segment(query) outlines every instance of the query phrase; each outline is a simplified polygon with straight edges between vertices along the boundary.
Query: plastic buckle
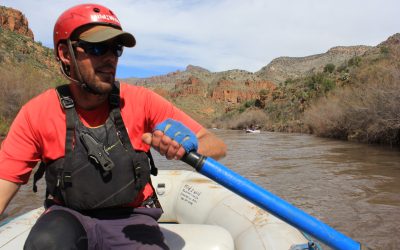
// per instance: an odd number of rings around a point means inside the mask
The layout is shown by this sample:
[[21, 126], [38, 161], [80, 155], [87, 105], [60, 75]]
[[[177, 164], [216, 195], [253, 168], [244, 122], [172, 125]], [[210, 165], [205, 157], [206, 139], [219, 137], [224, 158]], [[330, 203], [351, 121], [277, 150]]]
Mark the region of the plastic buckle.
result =
[[72, 182], [71, 174], [73, 173], [64, 171], [62, 174], [61, 181], [61, 188], [63, 189], [67, 187], [67, 186], [71, 186]]
[[61, 100], [62, 105], [65, 109], [69, 109], [74, 107], [74, 102], [72, 98], [68, 97], [62, 97]]
[[298, 244], [296, 245], [292, 245], [289, 250], [321, 250], [320, 246], [312, 241], [307, 242], [309, 243]]

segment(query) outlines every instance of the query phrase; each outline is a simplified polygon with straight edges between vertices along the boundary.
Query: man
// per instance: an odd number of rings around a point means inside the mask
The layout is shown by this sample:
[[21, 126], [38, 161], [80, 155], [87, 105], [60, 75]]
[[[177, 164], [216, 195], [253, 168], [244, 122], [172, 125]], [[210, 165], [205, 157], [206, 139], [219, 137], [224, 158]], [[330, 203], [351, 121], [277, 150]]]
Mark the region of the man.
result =
[[4, 210], [21, 185], [26, 183], [32, 170], [40, 160], [43, 164], [35, 175], [38, 180], [45, 171], [47, 188], [46, 211], [32, 229], [25, 244], [26, 249], [168, 249], [156, 222], [162, 212], [150, 181], [150, 172], [155, 173], [148, 153], [150, 146], [169, 159], [179, 160], [189, 151], [196, 150], [201, 154], [218, 159], [226, 154], [226, 146], [222, 141], [163, 98], [144, 88], [115, 82], [116, 66], [124, 47], [133, 47], [136, 42], [133, 35], [123, 31], [118, 19], [113, 12], [104, 6], [93, 4], [83, 4], [71, 8], [62, 13], [54, 26], [54, 45], [56, 57], [65, 76], [70, 80], [69, 84], [42, 93], [23, 106], [13, 123], [0, 151], [0, 215]]

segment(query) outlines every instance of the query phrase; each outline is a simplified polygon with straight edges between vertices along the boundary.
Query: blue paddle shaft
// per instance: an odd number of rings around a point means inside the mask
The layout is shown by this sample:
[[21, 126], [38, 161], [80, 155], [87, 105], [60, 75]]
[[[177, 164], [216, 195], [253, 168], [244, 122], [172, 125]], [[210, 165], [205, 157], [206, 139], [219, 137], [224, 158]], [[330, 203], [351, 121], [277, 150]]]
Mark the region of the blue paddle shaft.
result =
[[298, 229], [314, 237], [329, 246], [335, 249], [357, 250], [361, 249], [361, 244], [335, 230], [329, 226], [309, 215], [282, 199], [236, 173], [211, 158], [207, 158], [197, 153], [192, 152], [184, 156], [182, 160], [195, 168], [199, 172], [249, 201], [279, 218]]

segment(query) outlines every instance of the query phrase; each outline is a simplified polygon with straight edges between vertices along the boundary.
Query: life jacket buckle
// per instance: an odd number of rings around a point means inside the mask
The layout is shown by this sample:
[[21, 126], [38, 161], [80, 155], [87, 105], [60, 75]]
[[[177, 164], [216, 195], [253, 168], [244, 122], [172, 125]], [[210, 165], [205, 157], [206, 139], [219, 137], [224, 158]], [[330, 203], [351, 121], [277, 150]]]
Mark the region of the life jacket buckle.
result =
[[55, 186], [62, 188], [60, 189], [65, 189], [66, 185], [71, 186], [72, 182], [71, 172], [62, 172], [58, 177], [57, 181], [57, 185]]
[[61, 100], [61, 103], [64, 108], [65, 109], [69, 109], [74, 107], [74, 103], [73, 99], [68, 96], [63, 96], [65, 97], [61, 97], [60, 102]]
[[104, 145], [103, 145], [95, 140], [89, 133], [86, 133], [82, 132], [80, 137], [87, 151], [88, 155], [88, 157], [94, 161], [97, 165], [101, 166], [103, 170], [107, 172], [114, 168], [114, 163], [110, 157], [105, 149]]

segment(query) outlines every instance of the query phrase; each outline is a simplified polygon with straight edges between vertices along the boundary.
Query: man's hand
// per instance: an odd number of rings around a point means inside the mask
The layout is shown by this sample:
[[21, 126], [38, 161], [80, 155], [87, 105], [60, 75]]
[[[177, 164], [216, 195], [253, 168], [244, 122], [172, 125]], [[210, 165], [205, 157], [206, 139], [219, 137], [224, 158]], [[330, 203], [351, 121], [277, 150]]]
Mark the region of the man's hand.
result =
[[178, 160], [182, 158], [186, 152], [197, 151], [198, 145], [197, 138], [195, 134], [189, 129], [181, 123], [172, 119], [168, 119], [163, 122], [157, 125], [153, 133], [147, 133], [142, 136], [142, 140], [147, 144], [151, 146], [156, 150], [162, 155], [165, 155], [167, 159], [174, 159]]

